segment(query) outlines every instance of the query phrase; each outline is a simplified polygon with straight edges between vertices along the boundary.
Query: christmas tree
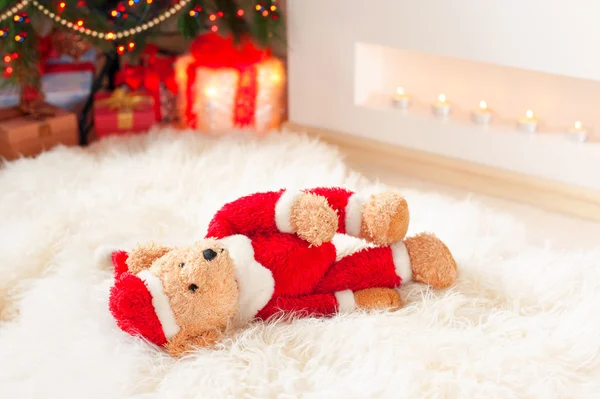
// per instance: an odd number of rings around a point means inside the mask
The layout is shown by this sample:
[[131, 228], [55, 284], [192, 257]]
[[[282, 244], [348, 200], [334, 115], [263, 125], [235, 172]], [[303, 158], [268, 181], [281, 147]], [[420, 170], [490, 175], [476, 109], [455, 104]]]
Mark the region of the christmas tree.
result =
[[[276, 41], [282, 41], [282, 16], [275, 0], [61, 0], [0, 0], [0, 54], [3, 64], [1, 70], [0, 87], [16, 87], [21, 89], [21, 109], [26, 112], [33, 112], [43, 100], [40, 84], [46, 50], [50, 46], [60, 47], [61, 52], [76, 58], [91, 47], [95, 47], [106, 55], [111, 62], [106, 65], [102, 73], [113, 73], [120, 57], [136, 58], [147, 42], [166, 35], [181, 35], [190, 39], [206, 32], [231, 35], [236, 39], [250, 35], [258, 46], [269, 47]], [[177, 18], [176, 30], [165, 31], [165, 26]]]

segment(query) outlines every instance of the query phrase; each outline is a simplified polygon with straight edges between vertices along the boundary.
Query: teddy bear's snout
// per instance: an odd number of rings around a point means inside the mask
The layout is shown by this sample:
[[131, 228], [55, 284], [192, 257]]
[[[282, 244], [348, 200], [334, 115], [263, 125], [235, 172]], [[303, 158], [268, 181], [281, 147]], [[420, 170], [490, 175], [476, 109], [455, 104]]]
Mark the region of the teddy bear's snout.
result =
[[217, 255], [217, 251], [216, 253], [213, 249], [206, 249], [202, 252], [203, 254], [203, 256], [206, 261], [210, 261], [214, 259]]

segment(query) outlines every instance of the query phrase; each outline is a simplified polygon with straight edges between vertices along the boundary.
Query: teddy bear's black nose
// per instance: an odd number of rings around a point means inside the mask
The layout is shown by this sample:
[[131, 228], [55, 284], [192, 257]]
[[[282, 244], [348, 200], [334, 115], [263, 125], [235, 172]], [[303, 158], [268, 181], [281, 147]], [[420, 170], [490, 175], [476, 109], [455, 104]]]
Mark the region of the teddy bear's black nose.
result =
[[216, 257], [217, 255], [217, 254], [214, 250], [210, 249], [207, 249], [203, 251], [203, 256], [205, 260], [210, 261]]

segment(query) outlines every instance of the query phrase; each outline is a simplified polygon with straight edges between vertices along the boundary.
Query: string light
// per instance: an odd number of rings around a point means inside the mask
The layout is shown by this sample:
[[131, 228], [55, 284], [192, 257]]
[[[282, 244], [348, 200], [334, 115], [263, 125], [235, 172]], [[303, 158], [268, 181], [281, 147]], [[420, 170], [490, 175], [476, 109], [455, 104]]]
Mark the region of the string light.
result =
[[77, 24], [79, 27], [83, 26], [83, 20], [79, 20], [78, 22], [77, 20]]
[[218, 30], [218, 26], [214, 25], [211, 27], [211, 31], [213, 32], [217, 32]]
[[269, 12], [266, 10], [265, 9], [262, 13], [262, 16], [265, 17], [269, 15]]
[[19, 35], [16, 35], [14, 39], [15, 41], [20, 42], [21, 42], [23, 38]]
[[124, 53], [125, 47], [123, 45], [119, 45], [117, 49], [118, 54], [122, 54]]
[[214, 21], [218, 18], [213, 14], [212, 13], [209, 17], [210, 22], [211, 21]]
[[65, 8], [66, 7], [66, 3], [65, 2], [61, 2], [59, 5], [59, 7], [61, 10]]
[[[181, 0], [160, 14], [149, 21], [145, 22], [140, 25], [117, 33], [111, 32], [107, 33], [89, 29], [83, 29], [69, 21], [54, 13], [38, 0], [23, 0], [12, 8], [16, 11], [10, 10], [0, 16], [0, 20], [6, 19], [6, 17], [10, 17], [31, 2], [42, 13], [56, 22], [68, 28], [102, 40], [116, 40], [132, 36], [137, 35], [163, 22], [174, 15], [186, 6], [192, 0]], [[217, 30], [211, 29], [214, 33]], [[125, 14], [122, 18], [126, 18]]]
[[4, 62], [7, 63], [11, 61], [11, 57], [9, 55], [5, 55], [7, 56], [4, 56]]
[[276, 11], [277, 7], [274, 5], [273, 4], [270, 8], [270, 9], [272, 12]]
[[263, 6], [257, 5], [256, 4], [255, 8], [257, 11], [261, 11], [262, 7]]
[[244, 10], [240, 9], [237, 11], [237, 15], [240, 17], [242, 17], [244, 14]]
[[199, 13], [194, 10], [190, 10], [189, 13], [190, 16], [192, 17], [196, 17], [198, 14]]
[[130, 42], [128, 45], [129, 49], [131, 50], [135, 47], [135, 43], [134, 42]]

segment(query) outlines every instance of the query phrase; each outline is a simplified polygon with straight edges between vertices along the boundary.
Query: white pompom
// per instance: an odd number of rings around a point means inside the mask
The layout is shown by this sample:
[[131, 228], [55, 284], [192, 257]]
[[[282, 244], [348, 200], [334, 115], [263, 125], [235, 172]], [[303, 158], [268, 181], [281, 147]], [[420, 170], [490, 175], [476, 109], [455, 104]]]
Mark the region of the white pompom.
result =
[[112, 246], [99, 246], [94, 252], [94, 261], [95, 267], [100, 268], [98, 269], [112, 270], [114, 267], [112, 260], [112, 253], [118, 249]]

